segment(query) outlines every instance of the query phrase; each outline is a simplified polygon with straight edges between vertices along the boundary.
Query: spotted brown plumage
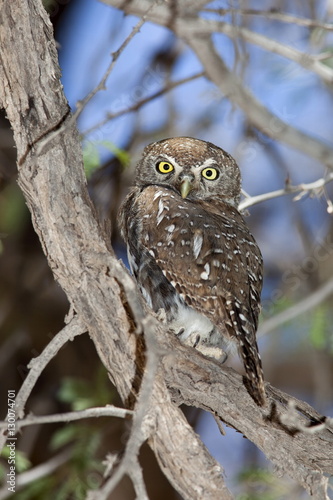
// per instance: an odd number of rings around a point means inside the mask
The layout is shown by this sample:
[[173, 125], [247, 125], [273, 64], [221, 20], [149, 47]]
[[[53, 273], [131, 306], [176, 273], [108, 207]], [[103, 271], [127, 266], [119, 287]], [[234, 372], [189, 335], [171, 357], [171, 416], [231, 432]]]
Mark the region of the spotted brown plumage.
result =
[[262, 284], [262, 259], [260, 251], [237, 208], [240, 196], [240, 173], [237, 165], [230, 155], [213, 144], [190, 138], [173, 138], [151, 144], [145, 148], [142, 158], [137, 167], [135, 185], [125, 200], [120, 211], [120, 223], [123, 236], [127, 244], [130, 266], [145, 298], [154, 311], [164, 310], [169, 326], [183, 343], [194, 347], [205, 355], [223, 361], [234, 346], [238, 348], [249, 382], [249, 391], [258, 404], [263, 405], [265, 401], [263, 374], [256, 341], [256, 336]]

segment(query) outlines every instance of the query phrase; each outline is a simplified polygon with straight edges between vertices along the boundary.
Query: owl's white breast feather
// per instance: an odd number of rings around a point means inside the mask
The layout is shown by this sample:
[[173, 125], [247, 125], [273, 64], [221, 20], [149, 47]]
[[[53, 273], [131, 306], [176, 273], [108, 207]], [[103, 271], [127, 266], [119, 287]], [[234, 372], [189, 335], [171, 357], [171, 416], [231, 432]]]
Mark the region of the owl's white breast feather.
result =
[[[226, 359], [229, 354], [234, 355], [237, 348], [235, 338], [230, 338], [223, 336], [207, 317], [201, 314], [192, 308], [187, 306], [179, 300], [177, 313], [173, 321], [169, 325], [183, 344], [196, 347], [201, 353], [222, 362]], [[200, 341], [197, 346], [198, 337]]]

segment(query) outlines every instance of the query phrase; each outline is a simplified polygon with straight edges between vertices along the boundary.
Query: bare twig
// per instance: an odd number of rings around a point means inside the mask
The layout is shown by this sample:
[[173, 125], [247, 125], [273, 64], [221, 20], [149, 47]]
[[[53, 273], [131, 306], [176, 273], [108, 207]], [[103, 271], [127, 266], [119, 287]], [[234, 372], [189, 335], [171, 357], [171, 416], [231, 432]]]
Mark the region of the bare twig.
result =
[[[80, 420], [87, 418], [94, 418], [106, 416], [110, 417], [125, 418], [133, 414], [131, 410], [116, 407], [112, 405], [106, 405], [108, 406], [91, 408], [83, 410], [52, 415], [38, 416], [30, 415], [21, 420], [16, 420], [15, 425], [15, 433], [19, 432], [22, 427], [59, 422], [66, 422]], [[0, 422], [0, 429], [6, 429], [9, 424], [5, 421]]]
[[153, 9], [156, 3], [156, 1], [149, 5], [148, 7], [141, 17], [139, 21], [134, 27], [131, 32], [116, 51], [111, 54], [111, 61], [99, 83], [83, 100], [77, 102], [77, 108], [73, 115], [61, 126], [38, 142], [38, 154], [40, 154], [45, 146], [52, 140], [54, 140], [65, 128], [69, 128], [77, 119], [90, 100], [101, 90], [106, 90], [106, 83], [117, 61], [127, 46], [133, 38], [140, 30], [143, 25], [146, 21], [149, 11]]
[[77, 108], [71, 119], [74, 121], [76, 120], [90, 100], [101, 90], [106, 90], [106, 82], [110, 75], [117, 61], [127, 46], [133, 38], [140, 30], [146, 20], [147, 14], [151, 9], [154, 5], [154, 2], [147, 10], [147, 12], [145, 13], [134, 27], [131, 32], [116, 51], [111, 54], [111, 61], [108, 66], [101, 80], [97, 86], [82, 100], [77, 102]]
[[[103, 231], [96, 218], [86, 188], [80, 155], [80, 143], [76, 131], [74, 127], [54, 140], [37, 158], [35, 148], [28, 149], [25, 159], [19, 166], [19, 183], [26, 197], [36, 231], [39, 235], [51, 268], [89, 331], [101, 359], [107, 368], [123, 401], [128, 401], [136, 392], [137, 388], [134, 384], [141, 374], [141, 337], [136, 335], [132, 312], [136, 310], [134, 300], [129, 308], [121, 277], [116, 279], [110, 266], [116, 267]], [[163, 471], [182, 497], [190, 500], [203, 498], [218, 499], [231, 497], [221, 478], [221, 467], [211, 456], [188, 424], [180, 409], [172, 404], [170, 391], [178, 402], [197, 406], [216, 413], [229, 425], [237, 429], [258, 446], [281, 472], [290, 474], [312, 494], [314, 490], [323, 491], [325, 477], [332, 469], [332, 450], [327, 444], [326, 430], [315, 434], [299, 433], [293, 441], [285, 431], [265, 418], [266, 410], [255, 405], [248, 394], [240, 375], [205, 358], [193, 350], [181, 345], [175, 337], [166, 335], [161, 326], [156, 323], [156, 335], [164, 349], [169, 349], [170, 355], [163, 358], [163, 377], [156, 377], [153, 391], [150, 396], [150, 413], [141, 418], [143, 411], [138, 416], [139, 438], [133, 437], [133, 450], [138, 450], [146, 436]], [[55, 49], [50, 25], [39, 1], [21, 0], [19, 7], [17, 2], [6, 2], [6, 9], [0, 9], [2, 51], [0, 61], [1, 73], [4, 77], [4, 84], [0, 86], [0, 93], [17, 140], [18, 153], [21, 157], [26, 151], [32, 134], [39, 136], [47, 126], [56, 126], [68, 107], [59, 82], [53, 75], [58, 74]], [[13, 53], [25, 53], [29, 51], [29, 58], [12, 58]], [[284, 399], [290, 396], [278, 393], [277, 404]], [[27, 115], [26, 105], [29, 101], [33, 111]], [[124, 2], [129, 9], [137, 1]], [[167, 13], [169, 3], [161, 2]], [[169, 15], [168, 20], [171, 27], [174, 20]], [[40, 47], [43, 51], [43, 61], [40, 56]], [[138, 410], [141, 396], [139, 392]]]
[[129, 475], [132, 481], [136, 495], [136, 499], [139, 500], [149, 500], [149, 498], [146, 490], [142, 469], [140, 465], [137, 456], [135, 460], [134, 460], [132, 465], [129, 470]]
[[196, 74], [174, 82], [170, 82], [162, 89], [156, 92], [150, 96], [140, 100], [131, 106], [127, 108], [114, 113], [111, 112], [107, 113], [106, 118], [102, 121], [90, 128], [84, 131], [83, 135], [87, 136], [88, 135], [95, 130], [101, 127], [110, 121], [123, 115], [129, 113], [137, 111], [143, 106], [148, 103], [155, 99], [179, 86], [204, 76], [205, 74], [204, 72], [200, 72]]
[[[221, 32], [234, 39], [241, 38], [247, 42], [254, 44], [270, 52], [275, 53], [293, 61], [306, 69], [315, 73], [324, 81], [329, 84], [332, 84], [333, 80], [333, 70], [328, 66], [321, 63], [317, 56], [305, 53], [265, 36], [254, 32], [246, 28], [225, 23], [219, 23], [211, 21], [204, 21], [204, 33]], [[198, 30], [202, 31], [199, 24]]]
[[317, 194], [321, 192], [325, 185], [333, 180], [333, 173], [329, 173], [325, 178], [321, 178], [311, 183], [303, 183], [298, 185], [294, 185], [287, 184], [285, 188], [255, 196], [249, 196], [246, 192], [246, 199], [241, 202], [238, 207], [240, 211], [243, 211], [251, 206], [255, 205], [259, 203], [289, 194], [299, 193], [298, 200], [306, 194]]
[[261, 16], [266, 18], [264, 19], [270, 19], [280, 21], [284, 23], [288, 23], [306, 27], [311, 28], [318, 28], [329, 31], [333, 31], [333, 24], [329, 23], [322, 22], [313, 19], [303, 18], [275, 10], [267, 10], [245, 9], [239, 9], [231, 8], [221, 9], [205, 8], [202, 12], [208, 12], [215, 13], [220, 15], [233, 14], [238, 14], [242, 16]]
[[153, 325], [150, 317], [143, 319], [146, 344], [146, 353], [147, 361], [142, 381], [139, 395], [136, 403], [131, 431], [126, 447], [124, 455], [118, 467], [108, 481], [97, 491], [89, 491], [89, 500], [106, 500], [122, 478], [126, 474], [131, 477], [138, 499], [148, 500], [140, 465], [138, 461], [138, 456], [141, 446], [148, 437], [152, 428], [150, 423], [144, 430], [143, 426], [145, 417], [149, 412], [150, 402], [159, 361], [160, 357], [158, 350], [158, 345], [154, 337]]
[[289, 308], [275, 315], [271, 318], [264, 321], [259, 325], [258, 336], [262, 336], [274, 330], [283, 324], [291, 320], [316, 307], [330, 296], [333, 292], [333, 279], [331, 279], [317, 290], [305, 298]]
[[[273, 139], [283, 142], [297, 149], [333, 169], [333, 148], [322, 141], [291, 126], [269, 111], [253, 94], [249, 89], [244, 86], [240, 78], [233, 74], [216, 51], [211, 39], [211, 33], [204, 29], [206, 20], [198, 18], [194, 14], [190, 17], [186, 15], [189, 8], [188, 2], [178, 2], [179, 16], [173, 20], [171, 27], [178, 36], [186, 41], [200, 60], [207, 76], [220, 90], [228, 98], [244, 112], [250, 122], [260, 130]], [[149, 4], [149, 0], [133, 0], [129, 3], [124, 4], [122, 0], [103, 0], [104, 3], [120, 8], [124, 8], [127, 14], [142, 15]], [[147, 14], [147, 19], [160, 25], [170, 27], [170, 11], [167, 2], [157, 4], [155, 9]]]
[[[42, 478], [51, 474], [59, 467], [67, 462], [70, 458], [72, 454], [72, 449], [66, 449], [61, 452], [55, 456], [39, 465], [31, 469], [16, 476], [16, 491], [22, 490], [21, 489], [32, 482]], [[13, 494], [8, 490], [7, 485], [0, 489], [0, 500], [4, 500]]]
[[[15, 404], [16, 417], [19, 419], [23, 419], [25, 405], [30, 394], [43, 370], [59, 351], [69, 340], [73, 340], [75, 336], [80, 335], [86, 331], [85, 327], [78, 316], [75, 316], [49, 343], [38, 357], [31, 360], [28, 366], [30, 370], [19, 391], [16, 397]], [[6, 438], [3, 434], [0, 437], [0, 450], [4, 446]]]
[[295, 147], [311, 157], [316, 158], [331, 169], [333, 169], [333, 160], [332, 149], [325, 144], [302, 132], [284, 122], [274, 115], [264, 106], [255, 97], [248, 88], [244, 87], [240, 79], [229, 70], [227, 66], [217, 53], [209, 35], [200, 38], [192, 36], [187, 39], [188, 43], [196, 53], [204, 67], [207, 75], [221, 90], [229, 99], [240, 107], [245, 113], [250, 121], [260, 130], [266, 134], [293, 147]]
[[[198, 37], [206, 35], [211, 36], [212, 33], [222, 33], [234, 40], [241, 40], [258, 46], [267, 51], [277, 54], [297, 63], [300, 66], [318, 75], [322, 80], [328, 84], [332, 84], [333, 80], [333, 69], [321, 62], [323, 58], [322, 54], [318, 56], [302, 52], [290, 46], [266, 36], [235, 24], [207, 19], [197, 18], [188, 22], [183, 27], [183, 36], [187, 38]], [[327, 53], [324, 58], [330, 57]], [[183, 24], [183, 19], [180, 23]]]

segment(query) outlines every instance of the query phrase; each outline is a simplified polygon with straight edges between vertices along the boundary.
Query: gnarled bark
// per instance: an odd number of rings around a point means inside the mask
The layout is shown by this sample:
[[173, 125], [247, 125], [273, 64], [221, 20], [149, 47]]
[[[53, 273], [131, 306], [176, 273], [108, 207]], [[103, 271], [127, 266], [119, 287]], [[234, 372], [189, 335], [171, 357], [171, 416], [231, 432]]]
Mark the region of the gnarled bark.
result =
[[267, 385], [269, 406], [264, 409], [258, 408], [246, 391], [241, 377], [231, 369], [223, 368], [192, 350], [180, 345], [178, 341], [164, 332], [162, 327], [148, 311], [144, 311], [134, 283], [120, 263], [116, 259], [108, 242], [108, 236], [100, 225], [87, 192], [78, 133], [69, 112], [59, 79], [60, 75], [51, 25], [39, 0], [13, 0], [2, 3], [0, 12], [1, 80], [0, 98], [13, 128], [18, 154], [19, 182], [32, 215], [32, 220], [55, 278], [65, 291], [76, 313], [85, 325], [110, 376], [125, 404], [133, 406], [145, 368], [143, 335], [155, 331], [158, 353], [163, 352], [163, 358], [154, 381], [146, 414], [142, 421], [142, 435], [150, 444], [164, 473], [184, 498], [227, 499], [232, 498], [222, 480], [221, 469], [188, 424], [177, 405], [182, 402], [211, 411], [229, 425], [237, 429], [258, 446], [280, 471], [293, 477], [317, 499], [326, 499], [326, 475], [333, 473], [333, 458], [332, 433], [324, 428], [315, 433], [299, 431], [300, 424], [319, 424], [324, 419], [306, 404], [296, 401], [296, 406], [302, 414], [290, 424], [281, 421], [281, 414], [286, 413], [286, 402], [296, 400]]

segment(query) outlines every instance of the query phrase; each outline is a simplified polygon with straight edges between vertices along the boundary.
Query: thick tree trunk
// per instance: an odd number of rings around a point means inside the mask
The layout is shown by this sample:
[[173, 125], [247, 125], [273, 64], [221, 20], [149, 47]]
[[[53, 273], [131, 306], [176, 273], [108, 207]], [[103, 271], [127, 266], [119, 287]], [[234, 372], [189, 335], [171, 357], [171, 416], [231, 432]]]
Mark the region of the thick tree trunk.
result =
[[[267, 386], [270, 406], [264, 409], [257, 407], [246, 391], [240, 376], [230, 369], [225, 369], [178, 343], [177, 339], [170, 337], [149, 313], [144, 313], [133, 282], [114, 255], [108, 243], [108, 237], [98, 221], [86, 188], [79, 137], [59, 80], [60, 75], [51, 25], [39, 0], [2, 0], [0, 13], [1, 79], [0, 98], [13, 128], [18, 154], [19, 183], [31, 212], [32, 220], [55, 278], [65, 291], [74, 309], [86, 326], [98, 352], [125, 404], [133, 406], [145, 368], [143, 333], [155, 333], [158, 344], [157, 352], [163, 351], [164, 355], [155, 379], [141, 430], [143, 437], [147, 438], [166, 476], [184, 498], [227, 499], [232, 498], [222, 481], [221, 468], [209, 454], [170, 396], [179, 404], [183, 402], [211, 411], [229, 425], [237, 429], [258, 446], [280, 471], [293, 477], [317, 499], [326, 499], [326, 474], [333, 474], [333, 457], [332, 434], [327, 428], [311, 434], [297, 429], [303, 425], [314, 425], [323, 419], [311, 407]], [[294, 401], [301, 413], [289, 423], [283, 423], [281, 419], [288, 401]]]

